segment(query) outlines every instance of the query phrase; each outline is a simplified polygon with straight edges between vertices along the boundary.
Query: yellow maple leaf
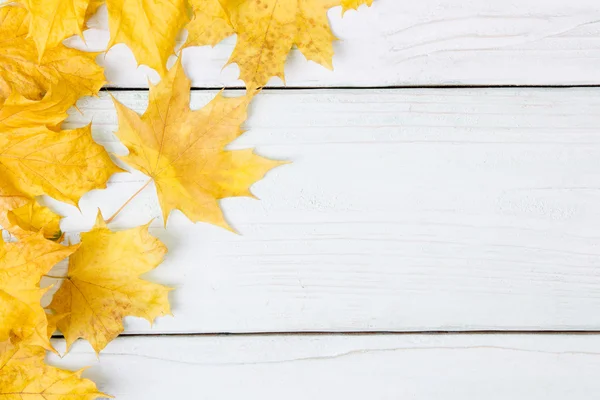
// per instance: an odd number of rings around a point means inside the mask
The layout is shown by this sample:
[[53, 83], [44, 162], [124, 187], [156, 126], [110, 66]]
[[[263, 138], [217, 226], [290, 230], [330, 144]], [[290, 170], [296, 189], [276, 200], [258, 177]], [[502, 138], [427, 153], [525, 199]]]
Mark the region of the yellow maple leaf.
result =
[[189, 20], [186, 0], [139, 0], [135, 1], [121, 0], [106, 0], [109, 19], [110, 41], [108, 48], [118, 43], [125, 43], [132, 51], [138, 63], [146, 65], [154, 69], [162, 76], [166, 73], [166, 65], [168, 57], [174, 54], [175, 41], [180, 31]]
[[46, 314], [40, 303], [42, 297], [47, 289], [40, 289], [39, 283], [42, 276], [48, 272], [54, 265], [74, 252], [78, 246], [63, 246], [54, 242], [46, 240], [41, 233], [26, 237], [16, 243], [5, 243], [0, 238], [0, 343], [13, 338], [18, 342], [24, 342], [51, 348], [47, 334], [48, 324]]
[[45, 352], [42, 348], [33, 346], [18, 346], [7, 341], [0, 344], [0, 398], [8, 400], [42, 400], [46, 399], [59, 400], [91, 400], [101, 397], [112, 397], [98, 391], [92, 380], [81, 378], [83, 370], [75, 371], [68, 371], [45, 364]]
[[122, 320], [125, 316], [135, 316], [145, 318], [152, 323], [156, 317], [170, 314], [168, 295], [170, 288], [140, 279], [138, 276], [157, 267], [162, 261], [167, 249], [160, 241], [149, 234], [147, 225], [119, 232], [113, 232], [108, 229], [99, 213], [95, 227], [89, 232], [81, 234], [81, 246], [70, 258], [67, 276], [54, 296], [49, 308], [57, 313], [67, 315], [57, 322], [58, 329], [64, 334], [68, 348], [79, 338], [84, 338], [89, 341], [97, 353], [124, 330]]
[[29, 22], [29, 32], [28, 37], [32, 38], [36, 45], [38, 53], [38, 59], [41, 60], [46, 50], [57, 46], [65, 39], [71, 36], [76, 35], [82, 36], [82, 31], [89, 2], [89, 0], [19, 0], [27, 9], [30, 15]]
[[185, 46], [203, 46], [207, 45], [214, 46], [225, 38], [235, 33], [228, 19], [227, 15], [218, 0], [190, 0], [190, 4], [193, 10], [193, 18], [186, 27], [188, 35]]
[[249, 97], [227, 98], [219, 94], [201, 110], [192, 111], [189, 107], [190, 82], [178, 61], [159, 84], [150, 88], [148, 109], [142, 117], [115, 100], [119, 122], [117, 135], [130, 151], [129, 155], [122, 158], [126, 163], [148, 175], [155, 184], [165, 223], [172, 210], [179, 209], [194, 222], [204, 221], [229, 229], [217, 200], [228, 197], [241, 196], [253, 196], [248, 188], [270, 170], [284, 162], [269, 160], [253, 153], [252, 149], [225, 151], [224, 147], [243, 133], [240, 126], [246, 118]]
[[31, 200], [23, 205], [8, 212], [7, 217], [8, 225], [3, 227], [9, 232], [17, 237], [21, 237], [28, 236], [41, 230], [45, 238], [52, 240], [57, 240], [61, 238], [62, 234], [60, 227], [60, 221], [61, 217], [53, 212], [48, 208], [40, 205], [37, 201]]
[[343, 12], [344, 12], [350, 9], [356, 9], [361, 5], [365, 4], [366, 5], [371, 6], [373, 2], [373, 0], [342, 0], [341, 3]]
[[251, 90], [265, 85], [271, 77], [276, 76], [284, 80], [284, 65], [292, 46], [296, 45], [306, 58], [332, 69], [333, 43], [336, 39], [330, 29], [326, 13], [329, 8], [340, 4], [338, 0], [220, 0], [238, 37], [236, 46], [228, 63], [237, 63], [240, 69], [240, 77]]
[[[294, 45], [302, 52], [307, 59], [320, 64], [332, 70], [333, 42], [337, 40], [331, 31], [326, 13], [328, 9], [341, 4], [344, 10], [355, 8], [362, 4], [372, 4], [372, 0], [219, 0], [238, 38], [236, 45], [228, 63], [237, 63], [240, 69], [240, 76], [250, 91], [265, 86], [271, 77], [278, 77], [284, 81], [284, 67], [288, 54]], [[210, 21], [216, 23], [219, 18], [213, 17]]]
[[[105, 188], [108, 178], [114, 173], [123, 171], [113, 163], [104, 148], [93, 141], [90, 125], [73, 130], [55, 132], [43, 127], [31, 128], [14, 131], [3, 132], [0, 136], [0, 198], [4, 198], [7, 203], [14, 203], [14, 199], [30, 199], [45, 194], [61, 201], [76, 205], [82, 195], [93, 189]], [[9, 211], [0, 209], [0, 213]]]
[[105, 82], [102, 68], [95, 63], [96, 53], [89, 53], [68, 48], [63, 45], [59, 45], [45, 52], [44, 57], [38, 62], [36, 46], [32, 39], [27, 38], [28, 14], [23, 7], [5, 6], [0, 8], [0, 64], [0, 105], [5, 101], [13, 90], [30, 100], [42, 100], [52, 85], [63, 86], [65, 96], [69, 95], [69, 102], [74, 103], [80, 96], [95, 95]]

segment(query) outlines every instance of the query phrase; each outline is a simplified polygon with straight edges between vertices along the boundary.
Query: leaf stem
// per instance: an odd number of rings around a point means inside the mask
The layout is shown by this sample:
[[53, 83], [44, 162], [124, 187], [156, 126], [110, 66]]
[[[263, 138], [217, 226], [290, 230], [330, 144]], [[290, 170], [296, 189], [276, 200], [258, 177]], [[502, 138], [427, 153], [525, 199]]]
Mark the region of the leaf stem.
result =
[[42, 275], [45, 277], [55, 279], [64, 280], [69, 278], [66, 276], [59, 276], [49, 275], [45, 274], [47, 275]]
[[152, 181], [152, 179], [150, 179], [120, 207], [110, 218], [106, 220], [107, 224], [112, 222], [115, 218], [131, 201], [149, 185]]

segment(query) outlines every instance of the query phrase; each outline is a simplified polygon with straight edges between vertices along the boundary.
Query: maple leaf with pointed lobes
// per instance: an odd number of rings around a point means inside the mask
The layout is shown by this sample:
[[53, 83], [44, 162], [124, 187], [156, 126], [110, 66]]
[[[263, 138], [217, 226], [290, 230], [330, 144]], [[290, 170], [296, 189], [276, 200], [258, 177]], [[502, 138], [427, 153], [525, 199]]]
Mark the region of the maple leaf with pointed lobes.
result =
[[64, 335], [69, 348], [79, 337], [88, 340], [96, 352], [100, 352], [106, 345], [123, 331], [122, 319], [126, 316], [135, 316], [144, 318], [152, 323], [156, 317], [171, 314], [167, 295], [171, 288], [140, 279], [139, 276], [157, 267], [162, 261], [167, 250], [160, 241], [149, 234], [147, 225], [119, 232], [113, 232], [107, 228], [99, 212], [96, 223], [91, 232], [81, 233], [81, 247], [70, 257], [67, 276], [54, 296], [49, 307], [58, 314], [65, 314], [65, 317], [57, 321], [57, 327]]
[[233, 29], [223, 8], [218, 0], [190, 0], [190, 4], [192, 8], [194, 17], [186, 27], [188, 34], [185, 47], [194, 46], [203, 46], [207, 45], [214, 46], [230, 35], [234, 34]]
[[184, 72], [179, 61], [158, 84], [150, 87], [148, 108], [142, 117], [115, 100], [119, 123], [117, 135], [130, 151], [129, 155], [120, 159], [149, 176], [155, 184], [165, 223], [172, 210], [179, 209], [194, 222], [203, 221], [230, 229], [218, 204], [218, 200], [228, 197], [252, 195], [249, 189], [252, 184], [263, 177], [269, 170], [286, 162], [269, 160], [254, 154], [251, 149], [224, 151], [224, 147], [243, 133], [240, 127], [247, 117], [246, 109], [251, 97], [226, 98], [219, 94], [201, 110], [192, 111], [189, 107], [190, 83]]
[[228, 62], [238, 64], [240, 71], [240, 77], [251, 91], [266, 85], [271, 77], [278, 77], [284, 81], [284, 67], [288, 54], [294, 45], [302, 52], [307, 59], [318, 63], [329, 69], [333, 69], [332, 61], [333, 55], [333, 42], [337, 40], [331, 31], [327, 17], [327, 9], [342, 4], [345, 9], [354, 8], [360, 4], [373, 2], [371, 0], [219, 0], [238, 36], [236, 46]]
[[40, 303], [42, 297], [47, 289], [40, 289], [39, 283], [42, 276], [47, 273], [58, 262], [69, 256], [76, 250], [77, 246], [63, 246], [54, 242], [46, 240], [41, 233], [26, 237], [16, 243], [4, 243], [0, 238], [0, 343], [14, 338], [19, 342], [51, 348], [47, 335], [48, 324], [46, 314]]
[[96, 95], [105, 82], [102, 68], [97, 65], [94, 60], [98, 53], [89, 53], [68, 48], [62, 44], [46, 51], [41, 61], [37, 62], [38, 57], [35, 43], [27, 35], [28, 16], [27, 11], [23, 7], [5, 6], [0, 8], [0, 104], [4, 103], [13, 90], [29, 100], [42, 100], [52, 85], [62, 86], [64, 96], [67, 96], [72, 105], [80, 96]]
[[38, 59], [41, 60], [46, 50], [57, 46], [65, 39], [74, 35], [83, 36], [82, 32], [87, 10], [88, 10], [89, 0], [19, 0], [19, 2], [25, 6], [30, 13], [29, 24], [29, 37], [35, 42], [39, 56]]
[[68, 400], [91, 400], [101, 397], [112, 397], [97, 390], [96, 385], [90, 380], [81, 377], [83, 370], [75, 371], [68, 371], [45, 364], [45, 352], [42, 348], [31, 346], [18, 346], [7, 341], [0, 344], [0, 371], [0, 398], [7, 400]]
[[110, 41], [108, 48], [118, 43], [125, 43], [132, 51], [138, 63], [146, 65], [154, 69], [162, 76], [166, 73], [166, 64], [169, 56], [173, 55], [177, 37], [180, 31], [188, 21], [187, 0], [106, 0], [109, 19]]
[[[55, 132], [43, 127], [4, 132], [0, 137], [0, 200], [0, 206], [19, 205], [23, 198], [30, 199], [44, 194], [76, 206], [82, 195], [93, 189], [105, 188], [109, 178], [113, 173], [124, 172], [114, 164], [103, 147], [95, 143], [92, 138], [90, 125], [74, 130]], [[10, 210], [5, 208], [0, 213]]]

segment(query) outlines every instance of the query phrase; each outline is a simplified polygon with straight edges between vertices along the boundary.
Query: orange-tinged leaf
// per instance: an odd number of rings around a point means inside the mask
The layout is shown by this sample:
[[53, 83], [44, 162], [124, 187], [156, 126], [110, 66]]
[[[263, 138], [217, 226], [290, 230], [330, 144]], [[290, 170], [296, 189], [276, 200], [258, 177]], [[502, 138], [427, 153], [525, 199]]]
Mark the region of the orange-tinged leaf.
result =
[[0, 8], [0, 104], [4, 102], [13, 90], [30, 100], [42, 100], [52, 85], [64, 85], [63, 89], [73, 104], [81, 96], [96, 95], [105, 81], [102, 68], [95, 63], [96, 53], [89, 53], [68, 48], [63, 45], [59, 45], [47, 51], [39, 63], [35, 44], [32, 39], [27, 38], [28, 14], [23, 7], [6, 6]]
[[293, 45], [297, 46], [307, 59], [312, 60], [328, 68], [332, 69], [333, 43], [336, 39], [330, 29], [326, 13], [329, 8], [340, 4], [339, 0], [220, 0], [238, 37], [236, 46], [228, 63], [237, 63], [240, 69], [240, 77], [250, 90], [266, 85], [270, 78], [275, 76], [284, 79], [284, 64]]
[[96, 352], [100, 351], [123, 330], [122, 319], [126, 316], [143, 317], [152, 323], [156, 317], [170, 314], [168, 295], [170, 288], [140, 279], [139, 276], [157, 267], [162, 261], [167, 250], [160, 241], [149, 234], [147, 225], [119, 232], [111, 232], [99, 213], [95, 226], [90, 232], [81, 234], [81, 246], [70, 258], [67, 276], [54, 296], [50, 308], [58, 314], [68, 314], [57, 322], [58, 329], [63, 333], [69, 347], [79, 338], [84, 338], [89, 341]]
[[222, 198], [238, 196], [252, 196], [249, 189], [252, 184], [263, 177], [268, 171], [283, 163], [258, 156], [250, 149], [225, 152], [224, 147], [243, 133], [240, 127], [246, 118], [246, 110], [250, 97], [226, 98], [219, 94], [201, 110], [192, 111], [189, 107], [190, 83], [178, 61], [158, 85], [150, 88], [148, 109], [141, 117], [115, 100], [119, 121], [119, 129], [117, 135], [130, 151], [129, 155], [121, 158], [130, 165], [146, 174], [154, 181], [161, 206], [165, 225], [171, 211], [178, 208], [194, 222], [203, 221], [230, 229], [217, 202]]
[[96, 385], [90, 380], [81, 377], [83, 370], [77, 371], [68, 371], [45, 364], [45, 352], [42, 348], [33, 346], [18, 346], [7, 341], [0, 344], [0, 398], [6, 400], [91, 400], [101, 397], [111, 397], [98, 391]]
[[344, 12], [350, 9], [356, 9], [361, 5], [365, 4], [363, 5], [371, 6], [373, 2], [373, 0], [342, 0], [341, 3], [343, 12]]
[[61, 217], [53, 212], [48, 208], [40, 205], [37, 201], [33, 200], [23, 205], [8, 212], [7, 219], [10, 225], [3, 227], [17, 237], [24, 237], [42, 231], [45, 238], [52, 240], [57, 240], [61, 238], [62, 234], [60, 227], [60, 221]]
[[112, 161], [103, 147], [95, 143], [92, 139], [90, 125], [74, 130], [55, 132], [43, 127], [4, 132], [0, 137], [0, 199], [24, 198], [32, 199], [36, 196], [47, 195], [70, 204], [76, 205], [83, 194], [93, 189], [104, 188], [109, 177], [114, 173], [122, 171]]
[[89, 0], [19, 0], [27, 9], [30, 13], [29, 24], [29, 37], [35, 42], [38, 52], [40, 61], [47, 49], [55, 47], [63, 42], [63, 40], [71, 36], [76, 35], [82, 36], [82, 32], [86, 13], [88, 6]]
[[42, 297], [47, 289], [40, 289], [39, 283], [42, 276], [48, 272], [54, 265], [74, 252], [78, 246], [63, 246], [54, 242], [46, 240], [41, 233], [24, 238], [16, 243], [5, 243], [0, 239], [0, 343], [12, 338], [16, 341], [51, 348], [47, 334], [48, 324], [46, 314], [40, 303]]
[[109, 27], [111, 38], [108, 48], [118, 43], [125, 43], [132, 51], [138, 63], [146, 65], [154, 69], [162, 76], [166, 73], [166, 65], [168, 57], [174, 54], [175, 41], [180, 31], [188, 21], [187, 0], [106, 0], [109, 18]]
[[193, 18], [186, 27], [188, 34], [187, 40], [184, 46], [202, 46], [207, 45], [214, 46], [221, 41], [234, 33], [234, 31], [223, 8], [218, 0], [189, 0], [193, 10]]

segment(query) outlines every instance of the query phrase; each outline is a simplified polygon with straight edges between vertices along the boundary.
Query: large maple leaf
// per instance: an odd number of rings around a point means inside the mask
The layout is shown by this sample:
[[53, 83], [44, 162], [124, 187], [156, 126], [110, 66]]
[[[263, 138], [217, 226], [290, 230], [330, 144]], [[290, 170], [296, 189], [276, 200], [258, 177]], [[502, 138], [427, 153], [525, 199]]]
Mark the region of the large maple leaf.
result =
[[81, 96], [96, 95], [105, 81], [102, 68], [95, 63], [96, 53], [83, 52], [60, 45], [46, 51], [42, 59], [38, 62], [36, 46], [33, 40], [27, 37], [28, 14], [24, 8], [11, 6], [0, 7], [0, 105], [5, 101], [13, 90], [30, 100], [42, 100], [52, 85], [62, 86], [64, 96], [68, 96], [72, 104]]
[[0, 212], [8, 211], [12, 199], [32, 199], [37, 196], [48, 195], [58, 200], [76, 205], [83, 194], [93, 189], [105, 188], [108, 178], [114, 173], [123, 171], [114, 164], [103, 147], [95, 143], [91, 136], [90, 125], [74, 130], [55, 132], [43, 127], [4, 132], [0, 136], [0, 198], [8, 204], [0, 203]]
[[354, 8], [361, 4], [371, 3], [373, 0], [219, 0], [230, 22], [238, 36], [236, 46], [228, 63], [237, 63], [240, 69], [240, 77], [250, 90], [266, 85], [270, 78], [275, 76], [284, 80], [284, 64], [294, 44], [307, 58], [332, 70], [333, 44], [336, 38], [331, 31], [326, 13], [329, 8], [342, 4], [344, 9]]
[[135, 316], [145, 318], [152, 323], [156, 317], [170, 314], [168, 295], [170, 288], [140, 279], [138, 276], [157, 267], [162, 261], [167, 249], [160, 241], [149, 234], [147, 225], [119, 232], [113, 232], [108, 229], [99, 213], [96, 224], [90, 232], [81, 234], [81, 246], [70, 258], [67, 274], [49, 307], [58, 314], [66, 315], [56, 322], [58, 329], [64, 334], [68, 348], [79, 338], [86, 338], [98, 353], [123, 330], [122, 319], [126, 316]]
[[47, 289], [40, 289], [39, 283], [42, 276], [48, 272], [56, 263], [67, 257], [76, 250], [77, 246], [63, 246], [51, 241], [46, 240], [41, 233], [26, 237], [16, 243], [4, 243], [0, 238], [0, 343], [16, 337], [16, 341], [39, 345], [51, 349], [47, 334], [48, 325], [46, 315], [40, 303], [42, 297]]
[[101, 397], [111, 397], [98, 391], [95, 384], [91, 380], [80, 378], [83, 370], [75, 371], [68, 371], [47, 365], [44, 360], [45, 352], [42, 348], [33, 346], [16, 346], [7, 341], [0, 344], [0, 398], [8, 400], [68, 400], [91, 400]]
[[57, 46], [65, 39], [71, 36], [76, 35], [82, 36], [82, 32], [87, 10], [88, 10], [89, 0], [19, 0], [27, 9], [30, 13], [29, 24], [29, 36], [36, 43], [40, 61], [46, 50]]
[[148, 109], [142, 117], [115, 100], [119, 121], [119, 128], [117, 135], [130, 151], [129, 155], [122, 158], [125, 162], [149, 176], [156, 186], [165, 224], [171, 211], [178, 208], [194, 222], [203, 221], [230, 229], [217, 202], [223, 198], [237, 196], [253, 196], [248, 188], [270, 170], [284, 162], [269, 160], [253, 153], [252, 149], [225, 151], [224, 147], [243, 133], [240, 127], [246, 118], [246, 110], [250, 97], [226, 98], [219, 94], [201, 110], [192, 111], [189, 107], [190, 84], [179, 61], [158, 85], [150, 88]]
[[178, 34], [188, 21], [187, 0], [106, 0], [109, 18], [110, 42], [108, 48], [118, 43], [124, 43], [130, 48], [139, 64], [147, 65], [154, 69], [162, 76], [166, 73], [166, 65], [168, 57], [174, 53], [175, 43]]

